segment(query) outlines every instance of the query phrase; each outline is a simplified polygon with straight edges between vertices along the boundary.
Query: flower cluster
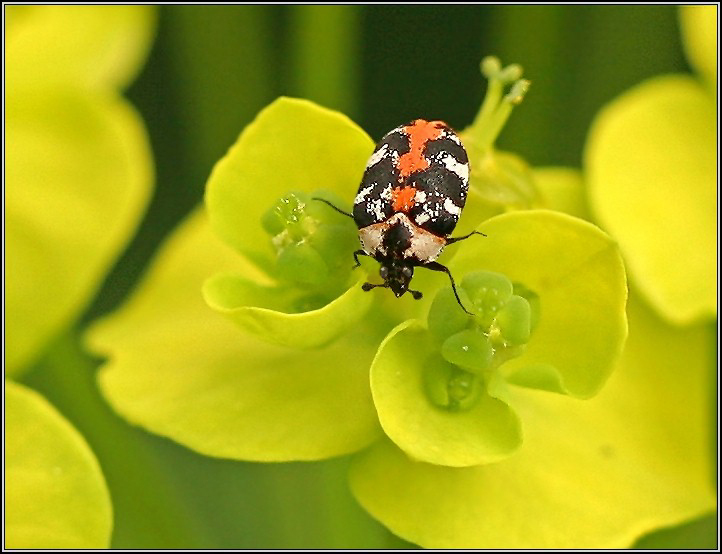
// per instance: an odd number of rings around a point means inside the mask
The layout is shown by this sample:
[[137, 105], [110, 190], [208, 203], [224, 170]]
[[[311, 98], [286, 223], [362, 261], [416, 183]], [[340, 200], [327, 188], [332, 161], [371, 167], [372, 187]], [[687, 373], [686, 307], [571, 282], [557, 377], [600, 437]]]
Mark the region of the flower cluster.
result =
[[[459, 294], [475, 315], [462, 312], [442, 275], [417, 273], [414, 283], [426, 294], [421, 301], [362, 291], [360, 284], [375, 267], [370, 259], [351, 272], [354, 230], [348, 219], [309, 200], [318, 195], [348, 209], [374, 142], [347, 117], [302, 100], [281, 98], [263, 110], [214, 169], [206, 188], [206, 212], [197, 212], [170, 238], [140, 289], [122, 310], [94, 326], [87, 338], [92, 348], [110, 358], [98, 377], [105, 397], [123, 417], [207, 455], [253, 461], [315, 460], [356, 452], [349, 477], [354, 495], [369, 512], [402, 537], [427, 547], [626, 547], [638, 533], [703, 512], [712, 505], [699, 476], [699, 437], [675, 431], [677, 451], [658, 441], [657, 422], [668, 418], [677, 403], [668, 401], [680, 384], [672, 366], [684, 347], [677, 338], [656, 342], [668, 331], [635, 302], [629, 307], [638, 332], [627, 344], [627, 280], [617, 243], [593, 224], [558, 210], [560, 205], [576, 205], [574, 186], [559, 204], [546, 190], [566, 190], [550, 173], [538, 177], [519, 157], [494, 150], [493, 139], [528, 86], [517, 65], [504, 68], [492, 58], [481, 65], [490, 82], [489, 95], [474, 124], [461, 134], [470, 154], [472, 187], [459, 229], [481, 229], [488, 237], [449, 248], [443, 260], [460, 282]], [[683, 493], [675, 478], [681, 467], [690, 476]], [[698, 391], [697, 374], [683, 376], [685, 387]], [[705, 340], [692, 334], [685, 343]], [[609, 378], [616, 364], [624, 369]]]

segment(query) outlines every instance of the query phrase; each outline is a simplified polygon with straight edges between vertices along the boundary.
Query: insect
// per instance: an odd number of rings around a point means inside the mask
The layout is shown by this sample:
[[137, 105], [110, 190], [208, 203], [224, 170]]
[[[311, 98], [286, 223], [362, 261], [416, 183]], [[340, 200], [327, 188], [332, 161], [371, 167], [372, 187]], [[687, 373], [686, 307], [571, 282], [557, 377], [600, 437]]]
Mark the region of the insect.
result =
[[377, 287], [390, 288], [397, 298], [408, 292], [416, 299], [422, 298], [422, 292], [408, 288], [416, 267], [445, 272], [449, 277], [456, 300], [464, 311], [470, 314], [459, 299], [454, 280], [448, 268], [436, 261], [446, 246], [468, 238], [475, 234], [486, 236], [478, 231], [454, 238], [449, 237], [456, 225], [466, 201], [469, 185], [469, 166], [467, 154], [459, 138], [445, 122], [418, 119], [408, 124], [397, 127], [386, 134], [377, 145], [367, 164], [354, 204], [352, 214], [345, 212], [324, 199], [317, 198], [344, 215], [353, 218], [358, 228], [362, 248], [354, 252], [355, 267], [361, 265], [357, 256], [370, 256], [380, 263], [379, 275], [384, 282], [379, 284], [364, 283], [362, 287], [365, 292]]

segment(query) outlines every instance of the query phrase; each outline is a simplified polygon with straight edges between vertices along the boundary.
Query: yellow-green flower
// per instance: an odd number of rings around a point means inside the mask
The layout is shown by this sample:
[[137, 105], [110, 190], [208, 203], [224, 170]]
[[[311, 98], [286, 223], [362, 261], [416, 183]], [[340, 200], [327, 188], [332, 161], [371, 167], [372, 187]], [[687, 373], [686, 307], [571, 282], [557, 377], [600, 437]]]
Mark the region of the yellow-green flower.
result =
[[608, 105], [597, 117], [591, 130], [585, 150], [585, 166], [590, 202], [595, 216], [603, 227], [618, 240], [633, 284], [661, 316], [672, 323], [687, 324], [715, 317], [717, 312], [717, 207], [716, 74], [716, 6], [690, 6], [681, 8], [684, 36], [692, 65], [701, 70], [703, 81], [687, 75], [669, 75], [652, 78], [631, 89]]
[[147, 8], [64, 6], [8, 7], [6, 61], [6, 242], [8, 259], [6, 289], [6, 361], [8, 373], [15, 375], [27, 367], [54, 336], [74, 321], [96, 291], [107, 271], [134, 232], [150, 196], [153, 173], [150, 150], [141, 118], [119, 92], [134, 76], [149, 46], [154, 13]]
[[[678, 362], [704, 367], [711, 337], [697, 329], [678, 337], [634, 302], [631, 307], [631, 329], [641, 329], [625, 351], [618, 372], [609, 379], [626, 337], [626, 282], [617, 245], [595, 226], [565, 214], [546, 210], [517, 211], [484, 220], [490, 211], [502, 212], [508, 203], [478, 186], [485, 181], [480, 155], [494, 156], [490, 142], [472, 153], [473, 187], [461, 225], [483, 230], [489, 238], [466, 242], [445, 254], [465, 296], [478, 312], [473, 320], [454, 308], [444, 275], [416, 275], [424, 301], [360, 292], [359, 283], [376, 270], [372, 261], [353, 274], [347, 221], [334, 211], [317, 209], [309, 197], [320, 194], [349, 206], [373, 146], [372, 139], [345, 117], [302, 100], [280, 99], [262, 111], [214, 170], [207, 185], [206, 213], [196, 212], [171, 236], [136, 293], [120, 311], [95, 325], [87, 336], [90, 347], [110, 358], [98, 376], [105, 399], [127, 420], [209, 456], [258, 461], [314, 460], [356, 452], [351, 471], [351, 486], [361, 505], [398, 535], [426, 547], [628, 547], [641, 533], [706, 512], [715, 504], [708, 486], [700, 397], [705, 395], [700, 371], [677, 373]], [[521, 161], [490, 160], [497, 174], [531, 175]], [[505, 181], [502, 192], [525, 190], [525, 176]], [[524, 202], [507, 202], [524, 207], [538, 203], [535, 190]], [[327, 235], [332, 228], [343, 247], [335, 250]], [[494, 337], [503, 339], [491, 353], [485, 345]], [[674, 400], [681, 393], [697, 410]], [[479, 354], [468, 357], [467, 345]]]
[[[151, 191], [152, 167], [148, 142], [140, 118], [119, 92], [132, 79], [148, 49], [153, 27], [153, 11], [146, 7], [5, 6], [6, 21], [6, 186], [5, 190], [7, 266], [5, 294], [5, 359], [7, 376], [15, 377], [30, 367], [56, 335], [74, 323], [92, 297], [110, 267], [135, 230]], [[42, 396], [12, 381], [5, 382], [6, 443], [6, 545], [10, 548], [55, 549], [108, 548], [112, 526], [111, 498], [96, 458], [80, 434]]]

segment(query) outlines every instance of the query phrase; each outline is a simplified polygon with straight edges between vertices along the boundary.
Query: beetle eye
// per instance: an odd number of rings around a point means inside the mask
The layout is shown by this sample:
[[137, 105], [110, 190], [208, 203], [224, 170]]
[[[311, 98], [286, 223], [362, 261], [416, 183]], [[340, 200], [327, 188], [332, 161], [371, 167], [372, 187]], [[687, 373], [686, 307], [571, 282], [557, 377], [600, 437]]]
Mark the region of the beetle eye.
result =
[[412, 268], [406, 266], [402, 268], [402, 274], [407, 277], [410, 278], [412, 277], [413, 273]]
[[379, 272], [381, 278], [385, 280], [387, 279], [389, 272], [388, 268], [385, 266], [381, 266]]

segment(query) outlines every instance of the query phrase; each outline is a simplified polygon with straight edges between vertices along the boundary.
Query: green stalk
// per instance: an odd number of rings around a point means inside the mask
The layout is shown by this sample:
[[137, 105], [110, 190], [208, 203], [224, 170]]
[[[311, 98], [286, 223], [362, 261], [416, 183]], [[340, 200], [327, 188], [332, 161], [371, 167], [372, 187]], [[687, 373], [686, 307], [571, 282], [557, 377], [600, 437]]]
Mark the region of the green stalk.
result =
[[289, 50], [289, 56], [292, 62], [290, 80], [292, 94], [312, 100], [326, 107], [337, 109], [350, 116], [356, 116], [358, 107], [359, 49], [360, 21], [358, 15], [358, 6], [322, 6], [300, 5], [291, 7], [291, 22]]

